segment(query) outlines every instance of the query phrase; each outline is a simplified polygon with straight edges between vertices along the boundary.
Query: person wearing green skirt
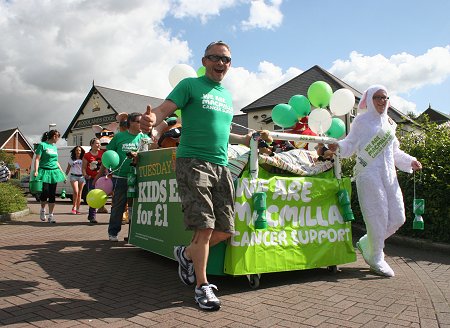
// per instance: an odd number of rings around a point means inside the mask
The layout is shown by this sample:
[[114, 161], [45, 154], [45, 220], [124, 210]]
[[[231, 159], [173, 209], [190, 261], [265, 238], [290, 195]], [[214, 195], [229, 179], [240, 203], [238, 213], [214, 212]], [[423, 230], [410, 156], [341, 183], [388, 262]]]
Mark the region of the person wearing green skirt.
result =
[[[56, 144], [60, 137], [60, 133], [56, 130], [51, 130], [44, 133], [41, 139], [42, 142], [39, 144], [35, 151], [34, 172], [35, 180], [39, 180], [43, 182], [42, 192], [40, 196], [41, 207], [40, 216], [41, 221], [45, 221], [48, 219], [48, 222], [52, 223], [56, 223], [54, 214], [56, 187], [58, 182], [62, 182], [66, 180], [66, 176], [58, 161], [58, 154]], [[48, 218], [47, 216], [45, 210], [45, 206], [48, 201]]]

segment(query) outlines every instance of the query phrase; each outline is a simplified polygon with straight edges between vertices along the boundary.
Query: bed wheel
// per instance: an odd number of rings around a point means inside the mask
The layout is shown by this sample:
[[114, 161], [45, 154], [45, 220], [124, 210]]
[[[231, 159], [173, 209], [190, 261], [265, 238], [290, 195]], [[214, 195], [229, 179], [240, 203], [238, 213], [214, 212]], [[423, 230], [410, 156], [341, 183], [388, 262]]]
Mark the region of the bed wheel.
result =
[[249, 284], [252, 289], [256, 289], [259, 288], [260, 282], [260, 275], [258, 274], [251, 274], [246, 276], [249, 282]]

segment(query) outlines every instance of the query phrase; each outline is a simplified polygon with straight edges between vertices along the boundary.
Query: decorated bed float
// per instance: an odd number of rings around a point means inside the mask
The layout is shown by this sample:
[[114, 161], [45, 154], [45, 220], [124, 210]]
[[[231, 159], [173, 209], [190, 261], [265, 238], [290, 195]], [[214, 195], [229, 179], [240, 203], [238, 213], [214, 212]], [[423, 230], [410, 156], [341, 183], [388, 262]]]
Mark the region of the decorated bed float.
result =
[[[237, 159], [243, 171], [236, 173], [235, 222], [236, 232], [229, 240], [211, 248], [207, 270], [207, 274], [220, 275], [246, 276], [252, 288], [259, 287], [261, 273], [266, 273], [310, 269], [325, 267], [336, 273], [338, 265], [356, 261], [356, 256], [352, 242], [351, 221], [353, 217], [349, 203], [351, 191], [350, 179], [341, 177], [339, 159], [334, 159], [334, 165], [323, 165], [323, 172], [305, 169], [307, 165], [302, 162], [300, 172], [306, 172], [303, 177], [286, 171], [281, 174], [270, 173], [257, 163], [266, 163], [258, 152], [256, 135], [247, 154], [248, 163], [242, 160], [243, 154]], [[189, 244], [193, 232], [185, 230], [175, 175], [176, 155], [176, 147], [139, 152], [138, 156], [136, 193], [133, 205], [129, 233], [129, 243], [151, 252], [173, 259], [173, 246]], [[333, 138], [270, 132], [273, 139], [300, 141], [325, 144], [335, 142]], [[237, 163], [230, 158], [230, 163]], [[312, 171], [315, 175], [307, 175]]]

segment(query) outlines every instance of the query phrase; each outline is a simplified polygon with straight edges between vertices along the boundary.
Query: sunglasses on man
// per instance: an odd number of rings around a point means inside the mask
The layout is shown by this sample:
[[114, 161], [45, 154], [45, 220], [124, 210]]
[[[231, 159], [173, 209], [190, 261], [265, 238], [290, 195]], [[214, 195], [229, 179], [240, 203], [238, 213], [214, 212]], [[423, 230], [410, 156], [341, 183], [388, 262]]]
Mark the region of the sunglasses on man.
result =
[[223, 63], [227, 64], [231, 62], [231, 57], [226, 56], [212, 55], [206, 55], [205, 57], [211, 61], [214, 62], [218, 62], [220, 59]]

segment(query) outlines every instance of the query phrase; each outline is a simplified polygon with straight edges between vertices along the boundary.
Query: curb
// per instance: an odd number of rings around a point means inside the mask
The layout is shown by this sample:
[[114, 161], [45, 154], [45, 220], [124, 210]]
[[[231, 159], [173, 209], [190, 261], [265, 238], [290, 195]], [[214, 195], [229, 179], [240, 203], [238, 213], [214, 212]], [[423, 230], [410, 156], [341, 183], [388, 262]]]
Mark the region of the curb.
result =
[[[424, 250], [432, 250], [442, 252], [450, 255], [450, 244], [434, 242], [428, 240], [417, 238], [408, 237], [394, 234], [384, 241], [389, 244], [407, 246]], [[366, 233], [366, 228], [358, 225], [352, 225], [352, 230], [357, 231], [362, 234]]]
[[4, 214], [0, 215], [0, 222], [5, 222], [10, 221], [14, 219], [20, 218], [28, 215], [31, 213], [29, 208], [27, 208], [25, 209], [17, 212]]
[[398, 236], [394, 235], [385, 240], [390, 244], [414, 247], [415, 248], [419, 248], [423, 250], [428, 250], [439, 251], [450, 255], [450, 245], [448, 244], [440, 243], [436, 242], [432, 242], [428, 240], [420, 239], [398, 235]]

